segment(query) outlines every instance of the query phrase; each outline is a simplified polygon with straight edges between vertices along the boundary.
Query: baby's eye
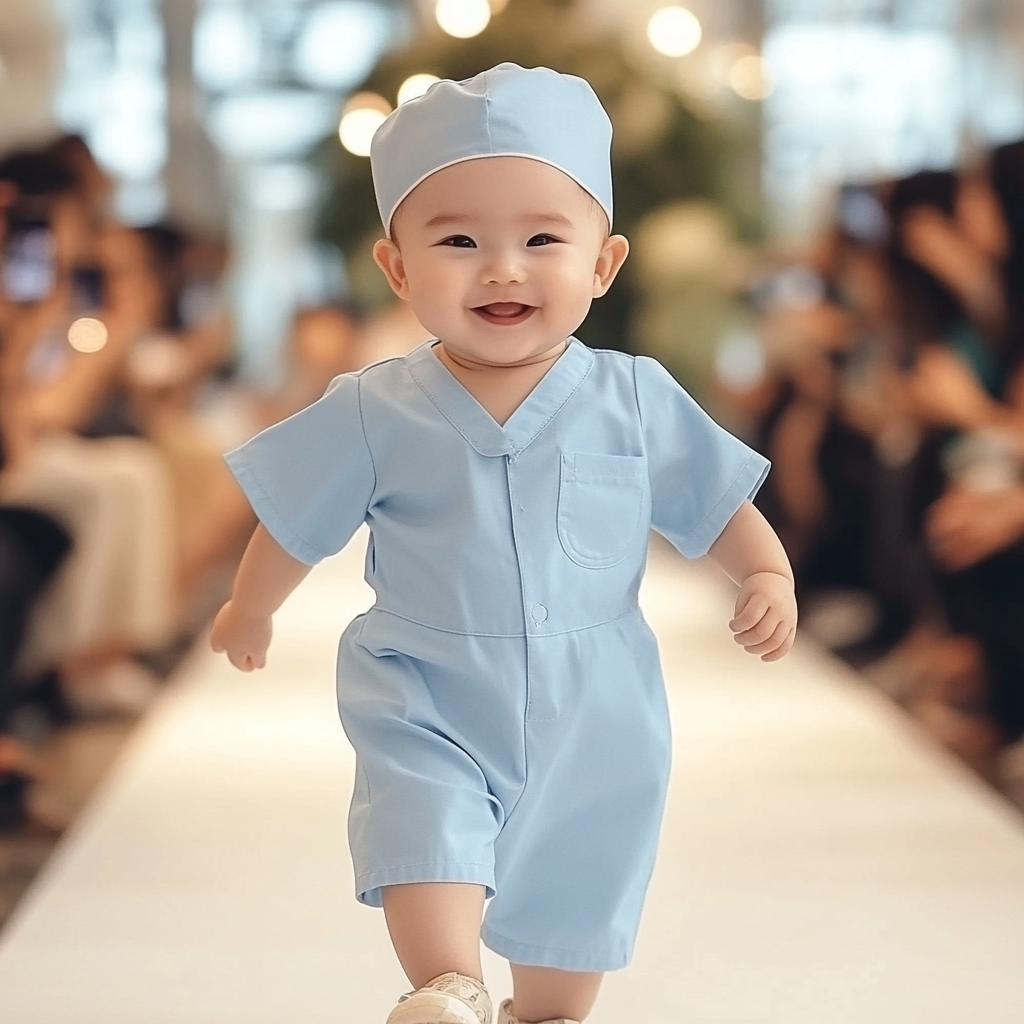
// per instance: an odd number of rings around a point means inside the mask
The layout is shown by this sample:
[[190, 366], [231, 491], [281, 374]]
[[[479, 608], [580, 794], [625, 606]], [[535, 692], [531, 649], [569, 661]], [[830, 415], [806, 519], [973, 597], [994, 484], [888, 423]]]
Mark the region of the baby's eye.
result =
[[476, 244], [469, 236], [463, 235], [453, 235], [441, 240], [438, 244], [447, 246], [465, 248], [475, 248]]
[[527, 243], [528, 246], [544, 246], [558, 241], [555, 237], [549, 234], [538, 234], [529, 239]]

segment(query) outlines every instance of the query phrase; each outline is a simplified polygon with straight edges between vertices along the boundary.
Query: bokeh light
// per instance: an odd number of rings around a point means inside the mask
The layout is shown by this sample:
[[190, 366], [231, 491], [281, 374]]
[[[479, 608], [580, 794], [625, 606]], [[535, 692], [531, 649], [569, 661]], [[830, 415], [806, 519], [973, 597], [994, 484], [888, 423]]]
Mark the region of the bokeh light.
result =
[[491, 9], [487, 0], [437, 0], [435, 11], [436, 20], [443, 31], [457, 38], [468, 38], [478, 35], [487, 27], [491, 17]]
[[716, 81], [725, 85], [729, 85], [730, 75], [734, 66], [739, 59], [751, 55], [755, 56], [759, 54], [758, 48], [747, 42], [733, 41], [714, 47], [708, 55], [708, 66]]
[[299, 78], [313, 86], [330, 89], [348, 89], [360, 82], [371, 70], [394, 34], [395, 16], [389, 8], [372, 0], [331, 0], [312, 9], [296, 42], [293, 63]]
[[362, 92], [352, 97], [344, 108], [339, 128], [339, 137], [343, 146], [350, 152], [358, 156], [369, 156], [372, 137], [391, 111], [391, 106], [385, 98], [376, 93]]
[[753, 101], [764, 100], [774, 91], [774, 83], [767, 64], [761, 56], [754, 54], [739, 58], [733, 65], [729, 74], [729, 83], [735, 92], [742, 98]]
[[426, 93], [430, 86], [440, 80], [437, 76], [425, 73], [413, 75], [406, 79], [399, 88], [397, 95], [397, 101], [399, 105], [403, 104]]
[[655, 11], [648, 23], [647, 34], [652, 46], [661, 54], [672, 57], [684, 56], [696, 49], [702, 39], [702, 29], [699, 21], [693, 13], [685, 8], [677, 6], [668, 6]]
[[85, 353], [93, 353], [102, 349], [106, 344], [108, 337], [108, 331], [103, 322], [95, 318], [85, 317], [76, 320], [72, 323], [68, 331], [68, 341], [75, 350]]
[[239, 6], [223, 5], [209, 6], [197, 13], [193, 31], [192, 60], [196, 79], [206, 88], [217, 91], [243, 86], [255, 81], [259, 70], [260, 52], [260, 24], [254, 16]]

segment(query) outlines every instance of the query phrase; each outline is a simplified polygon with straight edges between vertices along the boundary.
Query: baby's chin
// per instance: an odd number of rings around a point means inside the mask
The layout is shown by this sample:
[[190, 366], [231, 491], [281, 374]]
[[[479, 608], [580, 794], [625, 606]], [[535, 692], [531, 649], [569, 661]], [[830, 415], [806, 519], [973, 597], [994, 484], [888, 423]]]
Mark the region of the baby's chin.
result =
[[458, 340], [448, 341], [442, 338], [442, 343], [447, 354], [458, 361], [496, 368], [512, 368], [523, 365], [529, 365], [559, 356], [566, 346], [566, 339], [525, 342], [518, 342], [514, 339], [498, 339], [482, 343], [477, 342], [460, 344]]

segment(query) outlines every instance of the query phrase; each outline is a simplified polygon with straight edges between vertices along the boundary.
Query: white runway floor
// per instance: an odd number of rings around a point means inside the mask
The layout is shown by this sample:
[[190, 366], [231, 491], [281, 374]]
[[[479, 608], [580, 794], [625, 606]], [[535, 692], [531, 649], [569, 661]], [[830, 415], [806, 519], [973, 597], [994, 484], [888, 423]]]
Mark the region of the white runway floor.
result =
[[[644, 605], [661, 642], [676, 734], [674, 779], [660, 853], [634, 966], [609, 978], [591, 1024], [1020, 1024], [1024, 1019], [1024, 826], [1021, 817], [915, 733], [896, 711], [839, 664], [804, 646], [779, 665], [766, 666], [735, 648], [726, 627], [731, 611], [730, 591], [704, 567], [693, 567], [657, 548], [645, 588]], [[56, 852], [0, 940], [0, 1020], [5, 1024], [382, 1024], [404, 981], [389, 946], [382, 914], [355, 904], [344, 829], [354, 761], [335, 716], [333, 653], [341, 626], [370, 602], [360, 578], [363, 537], [315, 572], [279, 614], [269, 670], [247, 677], [203, 650], [196, 653], [137, 735], [96, 799]], [[508, 994], [508, 970], [489, 954], [484, 967], [496, 999]]]

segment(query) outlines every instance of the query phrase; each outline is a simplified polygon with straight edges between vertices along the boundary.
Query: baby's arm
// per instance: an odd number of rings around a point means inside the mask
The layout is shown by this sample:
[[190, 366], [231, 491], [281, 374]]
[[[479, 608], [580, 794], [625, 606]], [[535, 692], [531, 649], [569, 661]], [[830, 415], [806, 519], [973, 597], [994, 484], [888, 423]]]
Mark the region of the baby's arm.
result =
[[730, 626], [737, 642], [743, 645], [749, 653], [760, 655], [763, 661], [775, 661], [786, 655], [792, 647], [796, 635], [797, 613], [793, 572], [781, 542], [761, 513], [748, 500], [739, 508], [710, 549], [709, 555], [740, 588]]
[[245, 672], [264, 667], [272, 633], [272, 615], [309, 572], [312, 567], [295, 559], [280, 547], [261, 523], [256, 529], [243, 556], [235, 580], [231, 599], [221, 608], [214, 621], [211, 636], [211, 646], [215, 652], [226, 652], [231, 663]]

